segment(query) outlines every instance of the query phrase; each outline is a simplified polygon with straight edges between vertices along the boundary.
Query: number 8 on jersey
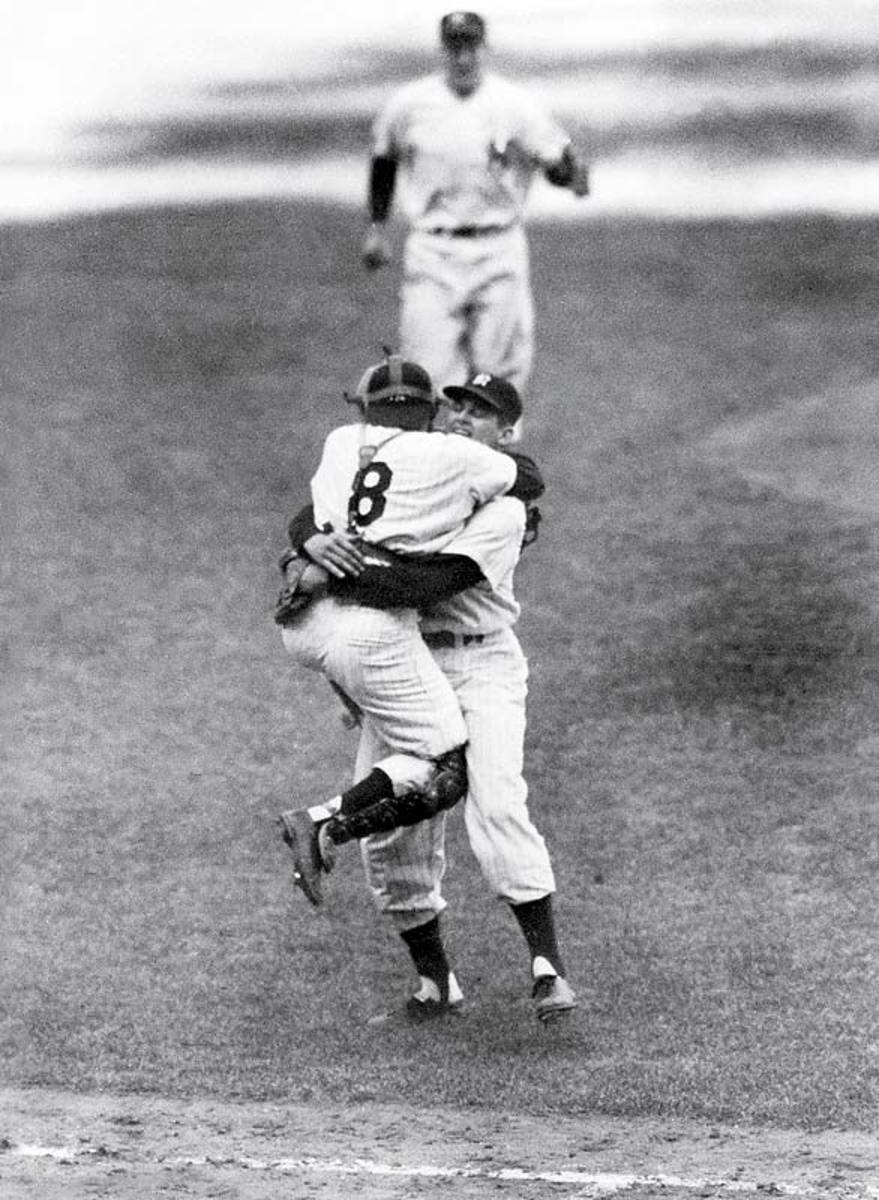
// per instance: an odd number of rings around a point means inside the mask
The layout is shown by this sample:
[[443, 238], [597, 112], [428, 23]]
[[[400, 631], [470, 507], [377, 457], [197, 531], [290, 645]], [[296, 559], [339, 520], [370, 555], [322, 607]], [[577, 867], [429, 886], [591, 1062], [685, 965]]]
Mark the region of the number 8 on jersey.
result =
[[359, 469], [355, 477], [348, 505], [348, 517], [350, 526], [357, 529], [364, 528], [379, 518], [385, 510], [386, 502], [386, 494], [394, 474], [386, 462], [378, 461]]

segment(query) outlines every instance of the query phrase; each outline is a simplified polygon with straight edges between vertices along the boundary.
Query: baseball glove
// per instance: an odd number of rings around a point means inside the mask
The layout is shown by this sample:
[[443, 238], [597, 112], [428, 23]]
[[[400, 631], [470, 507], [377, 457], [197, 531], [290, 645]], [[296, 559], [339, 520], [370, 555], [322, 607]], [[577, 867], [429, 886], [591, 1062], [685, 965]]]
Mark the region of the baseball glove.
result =
[[532, 458], [520, 451], [508, 449], [504, 452], [515, 461], [517, 469], [517, 476], [507, 495], [521, 500], [527, 504], [538, 499], [545, 491], [545, 485], [539, 468]]
[[531, 545], [537, 540], [539, 532], [539, 527], [542, 520], [542, 514], [540, 509], [537, 505], [532, 503], [526, 506], [526, 524], [522, 544], [523, 548]]
[[282, 559], [282, 569], [285, 573], [286, 583], [279, 593], [274, 610], [274, 622], [281, 626], [293, 624], [297, 618], [311, 603], [312, 595], [299, 589], [300, 580], [308, 564], [307, 560], [287, 552]]

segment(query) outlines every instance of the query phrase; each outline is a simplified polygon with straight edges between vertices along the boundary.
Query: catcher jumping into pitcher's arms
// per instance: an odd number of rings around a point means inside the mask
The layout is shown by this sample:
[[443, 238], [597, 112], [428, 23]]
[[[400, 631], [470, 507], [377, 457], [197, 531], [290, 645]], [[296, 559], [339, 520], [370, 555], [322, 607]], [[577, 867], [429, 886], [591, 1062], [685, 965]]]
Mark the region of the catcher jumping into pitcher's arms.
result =
[[[528, 946], [533, 1006], [541, 1023], [556, 1021], [577, 1007], [557, 941], [552, 899], [555, 883], [546, 845], [527, 814], [527, 787], [522, 776], [527, 666], [513, 629], [519, 610], [513, 594], [513, 573], [522, 545], [534, 540], [539, 513], [533, 502], [524, 504], [508, 496], [489, 501], [469, 518], [462, 532], [438, 554], [416, 558], [389, 557], [380, 565], [369, 564], [352, 534], [319, 532], [310, 506], [290, 522], [290, 542], [307, 561], [307, 587], [328, 588], [366, 605], [393, 608], [408, 604], [421, 610], [421, 634], [456, 694], [466, 724], [467, 794], [463, 812], [469, 840], [491, 891], [510, 906]], [[399, 931], [418, 973], [420, 983], [403, 1010], [415, 1022], [463, 1012], [463, 992], [448, 957], [440, 927], [442, 866], [446, 808], [416, 793], [329, 815], [319, 805], [296, 816], [303, 841], [317, 844], [321, 870], [332, 869], [336, 845], [358, 838], [374, 902]], [[435, 428], [508, 452], [523, 408], [516, 388], [501, 379], [481, 374], [460, 387], [445, 388]], [[373, 720], [364, 718], [355, 776], [363, 779], [388, 750]], [[543, 487], [536, 466], [522, 455], [516, 455], [536, 482], [530, 490], [535, 499]]]
[[529, 190], [536, 174], [579, 197], [589, 194], [589, 170], [567, 135], [531, 93], [486, 68], [487, 33], [485, 20], [475, 12], [458, 11], [445, 14], [440, 23], [442, 71], [410, 82], [392, 94], [374, 122], [368, 198], [369, 226], [362, 250], [364, 264], [373, 271], [390, 261], [390, 244], [386, 230], [398, 181], [402, 181], [402, 202], [408, 224], [400, 299], [400, 341], [402, 352], [424, 366], [439, 385], [456, 384], [483, 371], [507, 378], [524, 396], [532, 367], [534, 318], [524, 217]]
[[[463, 527], [475, 508], [501, 494], [528, 497], [534, 481], [509, 456], [464, 439], [427, 433], [437, 403], [431, 379], [420, 366], [392, 354], [366, 371], [351, 401], [359, 418], [330, 432], [310, 488], [315, 518], [321, 528], [349, 529], [360, 537], [364, 557], [379, 561], [385, 548], [422, 556], [441, 551]], [[437, 805], [449, 802], [465, 788], [462, 749], [467, 733], [454, 692], [421, 639], [414, 609], [384, 609], [349, 604], [328, 592], [304, 606], [297, 605], [305, 573], [295, 553], [285, 554], [286, 614], [280, 619], [284, 648], [299, 664], [321, 673], [379, 728], [389, 753], [366, 778], [326, 803], [327, 815], [364, 807], [391, 796], [426, 790]], [[313, 838], [303, 839], [298, 810], [290, 808], [281, 817], [285, 840], [294, 854], [294, 879], [314, 905], [321, 902], [320, 850]]]

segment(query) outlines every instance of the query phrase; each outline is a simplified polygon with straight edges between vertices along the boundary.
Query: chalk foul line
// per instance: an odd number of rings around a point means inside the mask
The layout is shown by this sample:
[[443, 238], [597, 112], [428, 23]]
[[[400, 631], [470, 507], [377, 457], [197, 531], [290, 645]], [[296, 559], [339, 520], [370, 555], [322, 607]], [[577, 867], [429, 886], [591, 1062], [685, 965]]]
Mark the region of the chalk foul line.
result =
[[[702, 1193], [709, 1189], [715, 1194], [808, 1197], [812, 1189], [781, 1182], [759, 1182], [740, 1179], [696, 1178], [659, 1173], [640, 1175], [632, 1173], [591, 1171], [575, 1169], [553, 1170], [532, 1170], [515, 1167], [406, 1165], [361, 1159], [344, 1160], [307, 1157], [262, 1159], [249, 1156], [153, 1156], [110, 1150], [105, 1147], [57, 1147], [27, 1144], [7, 1146], [4, 1156], [72, 1164], [96, 1159], [123, 1160], [131, 1165], [146, 1164], [163, 1169], [196, 1168], [228, 1168], [286, 1174], [297, 1172], [349, 1176], [364, 1175], [393, 1178], [430, 1179], [471, 1179], [501, 1182], [547, 1183], [587, 1189], [590, 1197], [612, 1197], [633, 1188], [650, 1186]], [[879, 1186], [868, 1185], [858, 1188], [857, 1194], [867, 1200], [879, 1200]], [[853, 1196], [850, 1186], [846, 1195]]]

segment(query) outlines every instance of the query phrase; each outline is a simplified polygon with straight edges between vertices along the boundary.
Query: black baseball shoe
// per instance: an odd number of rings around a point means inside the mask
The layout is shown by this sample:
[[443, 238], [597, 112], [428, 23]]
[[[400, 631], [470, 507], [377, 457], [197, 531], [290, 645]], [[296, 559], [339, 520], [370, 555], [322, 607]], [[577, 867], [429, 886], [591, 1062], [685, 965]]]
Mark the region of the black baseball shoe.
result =
[[418, 991], [407, 999], [405, 1010], [406, 1018], [412, 1023], [419, 1024], [448, 1016], [457, 1017], [464, 1015], [464, 998], [454, 973], [450, 973], [445, 987], [435, 981], [421, 977], [421, 984]]
[[283, 839], [292, 852], [294, 860], [293, 880], [314, 907], [319, 907], [322, 902], [322, 874], [325, 869], [319, 847], [319, 825], [303, 810], [288, 810], [279, 815]]
[[421, 985], [418, 991], [409, 997], [403, 1007], [377, 1014], [369, 1019], [368, 1024], [374, 1026], [392, 1023], [423, 1024], [449, 1017], [460, 1018], [466, 1014], [465, 999], [455, 976], [451, 973], [446, 987], [442, 990], [434, 981], [421, 978]]
[[578, 1005], [575, 993], [563, 977], [556, 975], [546, 975], [535, 979], [532, 992], [532, 1001], [536, 1017], [544, 1025], [553, 1024], [570, 1014]]

